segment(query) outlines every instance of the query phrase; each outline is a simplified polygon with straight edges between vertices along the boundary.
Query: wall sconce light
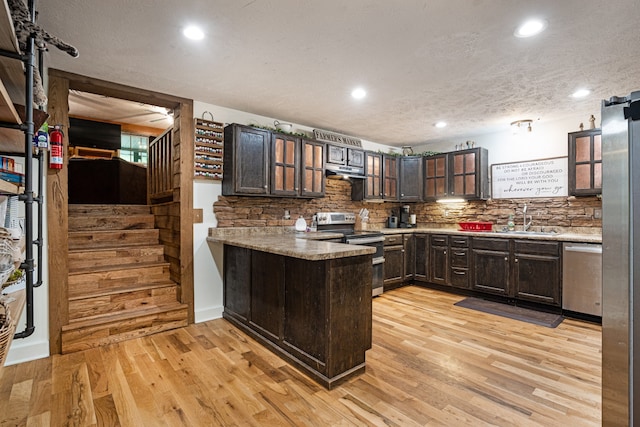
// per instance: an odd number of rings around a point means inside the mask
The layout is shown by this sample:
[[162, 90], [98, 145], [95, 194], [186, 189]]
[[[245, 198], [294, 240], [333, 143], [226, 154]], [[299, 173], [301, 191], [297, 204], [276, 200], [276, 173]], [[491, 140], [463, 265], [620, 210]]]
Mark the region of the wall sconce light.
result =
[[524, 119], [522, 120], [518, 120], [514, 121], [510, 124], [514, 134], [517, 133], [522, 133], [526, 128], [526, 131], [531, 132], [532, 130], [532, 124], [533, 120], [528, 119]]

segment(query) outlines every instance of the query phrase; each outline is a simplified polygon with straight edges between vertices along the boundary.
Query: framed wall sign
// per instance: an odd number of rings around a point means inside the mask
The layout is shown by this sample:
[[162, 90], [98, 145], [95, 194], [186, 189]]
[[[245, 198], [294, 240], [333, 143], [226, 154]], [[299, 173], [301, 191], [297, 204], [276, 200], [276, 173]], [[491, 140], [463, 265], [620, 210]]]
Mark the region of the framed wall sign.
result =
[[492, 174], [492, 198], [497, 199], [522, 198], [557, 197], [566, 197], [568, 193], [568, 157], [563, 157], [554, 158], [515, 163], [493, 164], [491, 168]]

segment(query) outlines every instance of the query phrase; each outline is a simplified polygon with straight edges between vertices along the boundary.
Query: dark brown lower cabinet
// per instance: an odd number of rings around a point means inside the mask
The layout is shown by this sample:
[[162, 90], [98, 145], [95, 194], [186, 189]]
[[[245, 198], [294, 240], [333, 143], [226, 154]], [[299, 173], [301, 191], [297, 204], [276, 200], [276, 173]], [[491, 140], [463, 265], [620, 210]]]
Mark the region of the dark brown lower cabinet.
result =
[[397, 287], [403, 283], [404, 279], [404, 249], [403, 245], [384, 246], [384, 255], [385, 259], [384, 268], [384, 278], [383, 282], [384, 290], [389, 290]]
[[415, 269], [414, 280], [421, 282], [428, 282], [429, 236], [428, 234], [414, 234], [415, 246]]
[[561, 305], [561, 280], [562, 275], [561, 262], [561, 248], [559, 243], [555, 242], [534, 241], [514, 240], [514, 271], [515, 297], [519, 299], [559, 306]]
[[478, 291], [505, 296], [510, 295], [510, 243], [509, 239], [495, 238], [472, 238], [472, 288]]
[[365, 371], [365, 351], [371, 347], [372, 305], [371, 301], [372, 255], [313, 261], [272, 254], [229, 245], [224, 245], [224, 306], [223, 317], [247, 333], [278, 355], [306, 373], [329, 389], [349, 378]]
[[403, 247], [404, 251], [403, 256], [404, 266], [403, 277], [403, 281], [409, 281], [413, 280], [415, 272], [415, 239], [413, 234], [403, 234]]
[[449, 284], [457, 288], [468, 289], [470, 286], [469, 261], [469, 237], [456, 236], [454, 235], [449, 237], [449, 263], [450, 267], [449, 276]]
[[444, 285], [448, 284], [449, 263], [448, 250], [448, 235], [431, 235], [430, 239], [429, 262], [429, 281], [436, 284]]
[[523, 300], [557, 306], [561, 306], [561, 244], [556, 242], [510, 239], [472, 238], [473, 289], [480, 291]]
[[384, 278], [383, 282], [384, 290], [391, 290], [403, 285], [405, 276], [405, 254], [403, 234], [392, 234], [385, 236], [384, 249], [384, 255], [385, 259], [384, 268]]

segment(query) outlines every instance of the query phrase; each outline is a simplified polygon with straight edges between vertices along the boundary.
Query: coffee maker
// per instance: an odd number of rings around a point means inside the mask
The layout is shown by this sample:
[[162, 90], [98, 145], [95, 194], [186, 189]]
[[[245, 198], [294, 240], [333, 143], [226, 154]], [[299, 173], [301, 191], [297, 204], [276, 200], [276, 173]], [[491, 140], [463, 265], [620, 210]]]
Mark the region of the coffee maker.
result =
[[409, 205], [405, 205], [401, 208], [399, 228], [412, 228], [416, 227], [416, 215], [411, 215], [409, 211], [410, 207]]

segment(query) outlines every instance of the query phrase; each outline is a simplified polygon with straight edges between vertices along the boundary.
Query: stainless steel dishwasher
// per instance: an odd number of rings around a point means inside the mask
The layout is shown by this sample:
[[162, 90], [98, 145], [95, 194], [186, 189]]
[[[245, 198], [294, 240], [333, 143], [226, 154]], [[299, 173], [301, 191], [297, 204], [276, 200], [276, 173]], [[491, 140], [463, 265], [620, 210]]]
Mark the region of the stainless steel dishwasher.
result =
[[602, 317], [602, 244], [563, 243], [563, 289], [562, 306], [565, 310]]

